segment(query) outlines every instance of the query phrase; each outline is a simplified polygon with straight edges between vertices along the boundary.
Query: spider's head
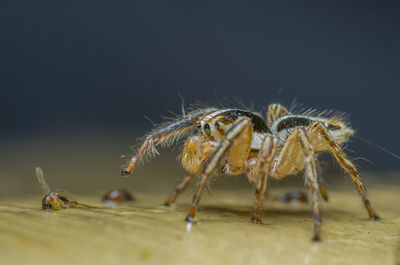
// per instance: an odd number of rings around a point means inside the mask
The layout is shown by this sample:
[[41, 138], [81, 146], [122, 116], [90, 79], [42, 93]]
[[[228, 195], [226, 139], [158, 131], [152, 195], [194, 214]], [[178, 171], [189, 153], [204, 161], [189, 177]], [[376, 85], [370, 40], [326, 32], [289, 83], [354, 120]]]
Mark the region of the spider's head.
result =
[[220, 141], [224, 137], [226, 133], [233, 125], [236, 120], [240, 117], [246, 117], [252, 120], [253, 127], [253, 131], [261, 133], [271, 133], [270, 129], [267, 125], [263, 119], [259, 114], [245, 110], [235, 109], [224, 109], [222, 110], [218, 110], [208, 113], [202, 117], [197, 121], [197, 126], [203, 136], [207, 138], [211, 141]]
[[333, 119], [323, 119], [323, 121], [322, 121], [324, 125], [329, 131], [332, 136], [338, 144], [341, 144], [346, 141], [352, 136], [353, 136], [355, 132], [349, 125], [342, 121]]
[[203, 136], [207, 137], [210, 140], [214, 141], [218, 141], [222, 139], [227, 131], [232, 127], [233, 122], [232, 118], [224, 115], [217, 115], [210, 119], [206, 120], [202, 120], [197, 123], [197, 126]]

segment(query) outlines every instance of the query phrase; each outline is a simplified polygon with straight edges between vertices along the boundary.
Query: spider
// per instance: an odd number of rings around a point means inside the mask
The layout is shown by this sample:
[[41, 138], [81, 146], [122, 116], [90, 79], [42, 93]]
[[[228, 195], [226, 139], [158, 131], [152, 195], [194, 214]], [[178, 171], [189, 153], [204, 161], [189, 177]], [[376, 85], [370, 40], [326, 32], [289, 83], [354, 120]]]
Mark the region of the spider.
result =
[[246, 174], [250, 182], [255, 183], [256, 189], [256, 200], [252, 218], [254, 223], [261, 223], [262, 205], [269, 177], [280, 179], [288, 175], [295, 175], [303, 171], [306, 184], [310, 190], [314, 224], [313, 240], [318, 241], [321, 237], [321, 218], [319, 202], [319, 195], [327, 201], [327, 195], [317, 175], [317, 154], [326, 151], [330, 152], [344, 171], [350, 176], [360, 195], [371, 220], [379, 220], [378, 216], [372, 207], [359, 174], [355, 166], [343, 151], [341, 145], [353, 135], [354, 131], [348, 124], [343, 117], [325, 112], [318, 112], [310, 110], [298, 115], [290, 113], [285, 107], [279, 104], [271, 104], [268, 108], [265, 121], [259, 113], [238, 109], [226, 109], [206, 108], [192, 111], [188, 114], [160, 126], [146, 135], [143, 143], [121, 174], [126, 175], [130, 174], [137, 163], [147, 154], [159, 154], [154, 146], [161, 145], [168, 146], [187, 135], [180, 157], [181, 163], [189, 174], [177, 185], [176, 189], [169, 198], [165, 205], [170, 205], [174, 203], [178, 195], [190, 182], [197, 175], [199, 179], [190, 210], [185, 220], [192, 223], [195, 217], [198, 204], [203, 191], [211, 177], [218, 174], [226, 174], [231, 175]]

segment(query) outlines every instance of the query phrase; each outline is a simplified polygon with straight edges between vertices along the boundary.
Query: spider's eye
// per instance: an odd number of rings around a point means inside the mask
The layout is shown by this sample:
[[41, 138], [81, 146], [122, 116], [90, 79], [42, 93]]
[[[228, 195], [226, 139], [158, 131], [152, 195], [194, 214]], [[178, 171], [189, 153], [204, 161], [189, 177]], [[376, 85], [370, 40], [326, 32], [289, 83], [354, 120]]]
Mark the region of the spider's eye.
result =
[[204, 129], [204, 131], [208, 137], [209, 136], [211, 135], [211, 130], [209, 124], [205, 124]]
[[217, 121], [215, 124], [215, 125], [217, 129], [220, 129], [220, 125]]
[[201, 129], [201, 124], [199, 124], [201, 123], [197, 124], [197, 128], [200, 129]]

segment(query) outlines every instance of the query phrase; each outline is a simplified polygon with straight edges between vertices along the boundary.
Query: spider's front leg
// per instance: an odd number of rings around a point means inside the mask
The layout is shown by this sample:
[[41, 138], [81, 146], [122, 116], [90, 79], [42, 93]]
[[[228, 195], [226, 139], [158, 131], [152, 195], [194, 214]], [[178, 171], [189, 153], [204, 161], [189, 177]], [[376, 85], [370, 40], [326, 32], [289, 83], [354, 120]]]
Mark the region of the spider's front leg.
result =
[[316, 122], [310, 125], [310, 134], [312, 138], [319, 138], [318, 135], [320, 135], [322, 140], [326, 147], [331, 153], [335, 158], [341, 167], [349, 174], [353, 181], [361, 197], [368, 212], [369, 216], [371, 220], [379, 220], [379, 217], [376, 213], [372, 207], [367, 195], [367, 191], [362, 182], [359, 174], [355, 166], [342, 150], [340, 146], [336, 142], [325, 126], [318, 122]]
[[163, 124], [149, 133], [140, 147], [135, 154], [131, 159], [126, 167], [122, 170], [121, 175], [123, 176], [131, 174], [133, 170], [137, 163], [143, 159], [147, 154], [153, 155], [158, 153], [155, 146], [159, 145], [168, 146], [188, 133], [196, 127], [196, 122], [199, 118], [214, 109], [203, 109], [198, 111], [190, 113], [180, 119]]
[[314, 232], [313, 241], [319, 241], [320, 239], [321, 227], [322, 221], [319, 204], [319, 188], [315, 156], [313, 146], [309, 135], [307, 131], [304, 127], [298, 127], [289, 135], [283, 148], [271, 173], [275, 177], [280, 178], [298, 171], [298, 168], [305, 168], [305, 176], [306, 182], [311, 192], [311, 197], [313, 214], [314, 224]]
[[235, 121], [234, 125], [226, 132], [225, 136], [218, 144], [215, 150], [208, 156], [210, 157], [204, 159], [202, 165], [202, 172], [200, 175], [200, 179], [195, 194], [194, 194], [191, 208], [185, 220], [189, 222], [193, 221], [196, 214], [196, 209], [203, 191], [211, 176], [217, 172], [217, 171], [222, 165], [223, 160], [228, 156], [228, 160], [224, 168], [225, 172], [229, 174], [241, 174], [244, 170], [244, 165], [250, 152], [252, 136], [252, 125], [251, 120], [245, 117], [241, 117]]

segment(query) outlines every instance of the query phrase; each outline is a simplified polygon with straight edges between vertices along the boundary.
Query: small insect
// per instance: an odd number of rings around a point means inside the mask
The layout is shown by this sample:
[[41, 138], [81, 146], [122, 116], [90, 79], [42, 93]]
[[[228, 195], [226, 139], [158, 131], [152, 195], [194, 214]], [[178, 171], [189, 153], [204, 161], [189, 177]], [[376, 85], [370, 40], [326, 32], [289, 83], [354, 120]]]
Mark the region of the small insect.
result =
[[130, 202], [135, 200], [134, 196], [129, 193], [129, 192], [122, 189], [115, 189], [111, 191], [106, 193], [103, 197], [102, 202], [106, 204], [109, 204], [115, 206], [126, 202]]
[[63, 209], [72, 208], [91, 208], [91, 206], [79, 203], [71, 198], [70, 195], [63, 191], [58, 190], [54, 192], [51, 192], [49, 187], [44, 178], [43, 172], [40, 167], [36, 167], [36, 176], [42, 191], [42, 210], [46, 210], [46, 211]]
[[291, 192], [280, 195], [274, 198], [275, 201], [283, 203], [287, 203], [296, 205], [302, 203], [307, 203], [308, 201], [307, 195], [304, 192], [300, 191], [293, 191], [295, 192]]
[[344, 171], [350, 176], [356, 187], [368, 212], [370, 220], [377, 220], [378, 216], [372, 207], [357, 169], [343, 151], [341, 145], [345, 142], [354, 134], [354, 130], [348, 124], [343, 116], [325, 111], [321, 112], [309, 110], [299, 114], [292, 114], [283, 106], [279, 104], [271, 104], [268, 108], [265, 121], [260, 114], [246, 110], [236, 109], [223, 109], [207, 108], [195, 110], [179, 118], [161, 125], [146, 135], [143, 143], [121, 174], [126, 175], [131, 173], [136, 165], [144, 156], [158, 154], [155, 146], [160, 145], [167, 146], [172, 145], [175, 141], [187, 136], [180, 158], [182, 166], [187, 170], [188, 174], [178, 185], [166, 203], [167, 206], [174, 203], [178, 195], [196, 175], [200, 177], [186, 221], [193, 222], [198, 204], [203, 191], [212, 176], [219, 174], [237, 175], [244, 173], [256, 187], [256, 201], [252, 221], [256, 223], [261, 223], [262, 204], [269, 177], [280, 179], [288, 175], [295, 175], [303, 171], [306, 183], [311, 193], [311, 199], [314, 223], [314, 231], [313, 240], [320, 240], [322, 218], [320, 213], [319, 196], [327, 199], [324, 187], [319, 180], [317, 173], [317, 154], [323, 152], [330, 152]]

